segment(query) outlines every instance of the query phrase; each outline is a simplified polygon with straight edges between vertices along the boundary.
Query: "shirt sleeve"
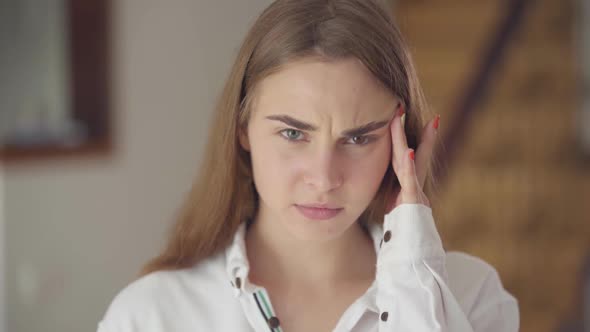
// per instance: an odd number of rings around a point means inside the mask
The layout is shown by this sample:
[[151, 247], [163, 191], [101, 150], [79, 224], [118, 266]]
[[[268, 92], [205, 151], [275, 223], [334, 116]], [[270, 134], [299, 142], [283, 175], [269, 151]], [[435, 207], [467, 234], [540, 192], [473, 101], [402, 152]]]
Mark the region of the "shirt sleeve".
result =
[[123, 308], [116, 303], [112, 304], [103, 318], [98, 322], [97, 327], [97, 332], [132, 332], [141, 331], [141, 329], [136, 325], [132, 319], [125, 317], [124, 313], [127, 312], [126, 308]]
[[153, 331], [152, 327], [157, 328], [156, 320], [157, 315], [153, 305], [154, 294], [148, 291], [151, 289], [145, 282], [154, 281], [153, 277], [145, 277], [140, 280], [133, 282], [121, 290], [114, 298], [109, 305], [104, 315], [97, 325], [97, 332], [144, 332]]
[[116, 326], [113, 322], [105, 320], [101, 320], [98, 324], [97, 332], [130, 332], [134, 330], [129, 329], [125, 329], [121, 326]]
[[376, 278], [378, 288], [376, 301], [380, 312], [379, 331], [478, 332], [509, 332], [518, 331], [519, 323], [518, 307], [514, 298], [504, 290], [497, 273], [492, 269], [473, 277], [481, 278], [480, 286], [475, 291], [476, 300], [472, 301], [473, 308], [464, 309], [449, 287], [445, 260], [446, 255], [434, 222], [431, 208], [422, 204], [401, 204], [385, 216], [383, 228], [383, 240], [378, 254]]

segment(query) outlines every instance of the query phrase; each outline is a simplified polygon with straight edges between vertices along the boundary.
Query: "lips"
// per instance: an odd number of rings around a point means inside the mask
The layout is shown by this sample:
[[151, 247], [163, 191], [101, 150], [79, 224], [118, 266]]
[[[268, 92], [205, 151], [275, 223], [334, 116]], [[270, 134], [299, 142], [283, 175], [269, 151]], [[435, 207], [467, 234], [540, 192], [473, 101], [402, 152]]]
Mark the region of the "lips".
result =
[[299, 206], [308, 208], [312, 208], [331, 209], [341, 209], [341, 207], [334, 204], [326, 203], [322, 204], [318, 203], [311, 203], [309, 204], [297, 204], [297, 206]]
[[302, 215], [309, 219], [318, 220], [326, 220], [334, 218], [337, 215], [344, 209], [339, 207], [334, 208], [326, 207], [331, 205], [325, 204], [307, 204], [305, 205], [294, 205]]

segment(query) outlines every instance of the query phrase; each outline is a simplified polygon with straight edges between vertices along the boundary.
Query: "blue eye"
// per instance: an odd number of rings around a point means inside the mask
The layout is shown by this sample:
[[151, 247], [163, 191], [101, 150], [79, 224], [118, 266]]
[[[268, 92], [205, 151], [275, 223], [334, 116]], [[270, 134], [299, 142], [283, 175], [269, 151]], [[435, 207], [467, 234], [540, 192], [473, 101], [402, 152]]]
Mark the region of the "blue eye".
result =
[[[296, 142], [303, 141], [303, 137], [304, 133], [302, 131], [290, 128], [279, 131], [280, 135], [289, 142]], [[347, 139], [346, 144], [357, 146], [363, 146], [368, 144], [372, 142], [375, 138], [369, 135], [370, 136], [354, 136]]]
[[372, 140], [372, 138], [367, 136], [355, 136], [353, 137], [352, 137], [347, 141], [351, 143], [349, 143], [347, 144], [359, 145], [361, 146], [370, 143]]
[[281, 136], [290, 141], [296, 141], [300, 140], [298, 138], [303, 134], [301, 131], [293, 129], [287, 129], [280, 131]]

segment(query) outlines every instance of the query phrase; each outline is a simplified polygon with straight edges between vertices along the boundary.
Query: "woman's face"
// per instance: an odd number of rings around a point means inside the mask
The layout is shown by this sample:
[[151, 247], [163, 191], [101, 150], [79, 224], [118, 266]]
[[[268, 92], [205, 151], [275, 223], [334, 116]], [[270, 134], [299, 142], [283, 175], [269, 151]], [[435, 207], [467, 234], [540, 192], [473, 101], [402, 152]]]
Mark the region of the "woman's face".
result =
[[[250, 151], [255, 185], [260, 197], [259, 218], [267, 218], [280, 229], [301, 240], [329, 240], [343, 234], [358, 218], [373, 199], [385, 174], [391, 158], [391, 139], [389, 127], [398, 99], [378, 82], [360, 61], [354, 58], [332, 62], [323, 62], [312, 59], [305, 59], [291, 63], [278, 72], [267, 77], [259, 83], [247, 129], [247, 136], [242, 133], [240, 140], [242, 147]], [[314, 204], [323, 205], [337, 210], [305, 209]]]

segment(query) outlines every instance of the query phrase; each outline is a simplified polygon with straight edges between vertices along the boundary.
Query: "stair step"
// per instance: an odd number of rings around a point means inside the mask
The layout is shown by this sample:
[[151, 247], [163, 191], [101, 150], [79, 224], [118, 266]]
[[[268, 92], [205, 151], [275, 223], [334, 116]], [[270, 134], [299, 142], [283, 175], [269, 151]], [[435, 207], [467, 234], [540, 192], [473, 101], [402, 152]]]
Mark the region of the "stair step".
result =
[[[494, 170], [484, 172], [480, 169], [470, 172], [462, 168], [459, 180], [455, 180], [450, 188], [445, 188], [433, 202], [438, 227], [445, 244], [451, 249], [466, 250], [470, 252], [483, 252], [487, 257], [495, 255], [490, 246], [496, 245], [496, 255], [501, 256], [505, 254], [504, 250], [513, 248], [518, 244], [542, 247], [554, 247], [558, 243], [565, 241], [579, 247], [580, 243], [587, 243], [590, 236], [590, 219], [587, 214], [580, 214], [580, 206], [587, 206], [590, 201], [590, 174], [583, 175], [579, 174], [563, 178], [559, 176], [564, 170], [542, 171], [499, 172]], [[501, 270], [519, 274], [508, 262], [504, 262]], [[442, 208], [447, 205], [455, 205], [454, 209]], [[521, 262], [528, 262], [528, 259], [517, 259]]]
[[510, 106], [499, 106], [504, 111], [495, 113], [495, 109], [490, 111], [491, 105], [485, 110], [476, 114], [465, 136], [468, 140], [464, 142], [461, 148], [461, 162], [468, 162], [483, 165], [487, 164], [498, 165], [507, 163], [528, 162], [560, 162], [565, 154], [569, 152], [568, 148], [573, 145], [573, 129], [575, 124], [571, 117], [563, 114], [556, 108], [541, 109], [534, 111], [522, 112], [513, 107], [513, 111], [509, 113]]

